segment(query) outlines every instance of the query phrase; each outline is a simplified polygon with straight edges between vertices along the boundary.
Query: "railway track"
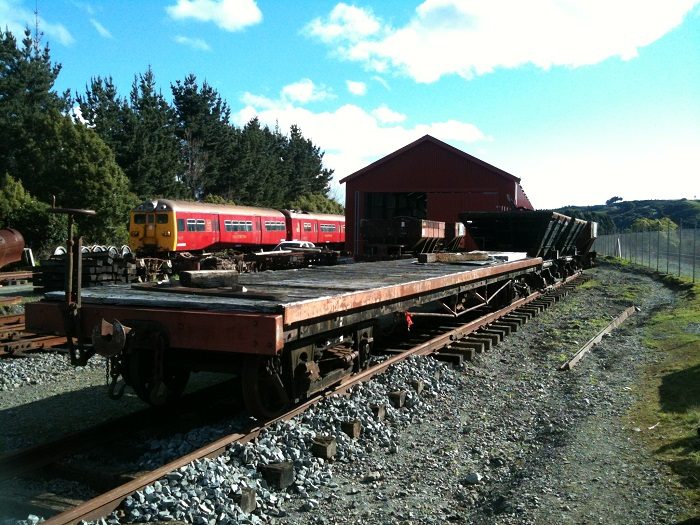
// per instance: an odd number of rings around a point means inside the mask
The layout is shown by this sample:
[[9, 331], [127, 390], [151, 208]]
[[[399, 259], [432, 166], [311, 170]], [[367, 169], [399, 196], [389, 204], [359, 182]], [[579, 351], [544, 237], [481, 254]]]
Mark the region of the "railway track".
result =
[[39, 334], [25, 330], [24, 318], [24, 314], [0, 315], [0, 358], [21, 357], [39, 351], [53, 349], [66, 344], [66, 338], [62, 336], [57, 336], [46, 334]]
[[[389, 367], [411, 356], [432, 355], [439, 359], [455, 363], [473, 359], [477, 354], [488, 350], [509, 334], [517, 330], [531, 318], [555, 303], [570, 292], [576, 285], [576, 275], [544, 293], [534, 293], [515, 302], [500, 310], [487, 313], [463, 323], [437, 323], [411, 335], [409, 339], [394, 341], [379, 350], [388, 355], [386, 359], [362, 372], [346, 378], [333, 388], [322, 395], [309, 400], [278, 417], [221, 437], [205, 446], [176, 459], [149, 472], [142, 474], [91, 499], [48, 519], [45, 523], [53, 525], [77, 523], [81, 520], [94, 520], [104, 517], [117, 508], [126, 497], [154, 482], [171, 472], [198, 459], [221, 455], [231, 444], [248, 442], [254, 439], [265, 429], [277, 422], [292, 419], [323, 399], [345, 393], [354, 386], [384, 372]], [[32, 450], [26, 450], [0, 459], [0, 471], [22, 465], [19, 469], [27, 471], [27, 466], [39, 467], [47, 463], [47, 450], [58, 451], [56, 446], [44, 445]], [[64, 441], [67, 448], [71, 447], [70, 443], [81, 440], [81, 436], [72, 436]], [[142, 421], [147, 418], [134, 416]]]

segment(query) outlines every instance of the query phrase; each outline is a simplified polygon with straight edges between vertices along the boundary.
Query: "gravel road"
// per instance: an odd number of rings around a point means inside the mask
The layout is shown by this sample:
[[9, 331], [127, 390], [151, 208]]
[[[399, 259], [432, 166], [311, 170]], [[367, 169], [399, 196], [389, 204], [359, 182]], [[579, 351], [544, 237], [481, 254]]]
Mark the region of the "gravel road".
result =
[[[222, 460], [203, 462], [130, 501], [127, 515], [112, 516], [111, 523], [176, 519], [205, 524], [237, 519], [247, 523], [384, 523], [427, 524], [446, 523], [674, 523], [691, 512], [671, 489], [667, 473], [641, 445], [638, 434], [656, 429], [625, 427], [622, 417], [635, 400], [631, 389], [645, 365], [661, 358], [644, 345], [639, 328], [654, 310], [667, 308], [675, 302], [676, 293], [648, 277], [603, 266], [586, 272], [591, 281], [458, 371], [429, 359], [414, 361], [377, 385], [364, 387], [343, 406], [328, 403], [292, 426], [276, 428], [256, 444], [232, 451]], [[51, 367], [31, 365], [40, 371], [35, 374], [19, 361], [1, 365], [0, 373], [19, 379], [1, 381], [0, 424], [5, 451], [36, 439], [39, 426], [45, 434], [67, 432], [81, 413], [83, 422], [131, 409], [133, 399], [124, 404], [110, 402], [97, 385], [105, 380], [103, 369], [70, 370], [46, 358]], [[358, 440], [339, 439], [338, 461], [324, 464], [308, 457], [313, 433], [338, 434], [341, 414], [360, 413], [365, 430]], [[426, 389], [420, 396], [410, 395], [410, 408], [390, 411], [385, 423], [372, 422], [366, 403], [416, 377], [425, 377]], [[587, 355], [573, 371], [559, 372], [558, 366], [627, 306], [632, 295], [640, 310]], [[295, 461], [297, 482], [283, 492], [275, 492], [256, 474], [255, 466], [276, 458]], [[218, 488], [234, 478], [239, 495], [241, 484], [257, 491], [258, 509], [246, 516], [230, 501], [219, 504], [220, 491], [207, 492], [216, 476]], [[181, 514], [171, 515], [173, 493], [183, 501], [194, 493], [202, 506], [191, 505]], [[56, 396], [70, 401], [56, 417]], [[193, 479], [202, 480], [205, 489], [190, 486]], [[439, 381], [432, 379], [436, 366], [442, 369]]]

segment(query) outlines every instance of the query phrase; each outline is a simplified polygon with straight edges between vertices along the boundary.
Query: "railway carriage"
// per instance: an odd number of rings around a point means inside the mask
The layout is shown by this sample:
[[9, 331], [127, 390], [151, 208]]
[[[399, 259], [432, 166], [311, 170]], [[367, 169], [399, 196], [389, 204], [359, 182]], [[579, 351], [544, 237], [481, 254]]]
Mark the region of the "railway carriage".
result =
[[165, 199], [143, 202], [130, 213], [130, 248], [136, 253], [167, 254], [181, 252], [200, 252], [205, 250], [230, 248], [242, 251], [271, 248], [285, 240], [300, 240], [313, 242], [335, 249], [342, 249], [345, 238], [345, 219], [340, 215], [304, 213], [246, 206], [223, 205]]
[[345, 218], [341, 215], [303, 213], [285, 210], [283, 212], [287, 221], [287, 240], [295, 240], [308, 241], [318, 245], [324, 245], [336, 248], [343, 246], [345, 239]]

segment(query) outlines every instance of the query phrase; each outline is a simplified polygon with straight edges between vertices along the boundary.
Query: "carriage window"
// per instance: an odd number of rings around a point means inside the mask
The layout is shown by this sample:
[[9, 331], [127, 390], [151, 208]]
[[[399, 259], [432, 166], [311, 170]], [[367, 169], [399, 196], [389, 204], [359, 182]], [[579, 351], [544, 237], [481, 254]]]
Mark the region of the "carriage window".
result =
[[183, 219], [177, 219], [177, 230], [180, 232], [185, 231], [185, 220]]
[[196, 220], [194, 219], [187, 219], [187, 230], [188, 232], [192, 232], [196, 231]]
[[229, 232], [233, 231], [233, 221], [229, 220], [225, 220], [224, 223], [226, 233], [227, 232]]
[[145, 214], [134, 214], [134, 223], [137, 224], [145, 224], [146, 220], [146, 218]]
[[204, 219], [197, 219], [196, 222], [196, 231], [200, 232], [204, 232], [205, 230], [205, 223]]
[[312, 228], [311, 227], [311, 223], [309, 223], [305, 222], [304, 224], [303, 222], [303, 227], [305, 232], [311, 232]]
[[167, 224], [168, 222], [168, 215], [166, 214], [157, 214], [156, 219], [158, 224]]
[[284, 222], [278, 221], [265, 221], [265, 229], [268, 231], [283, 231], [286, 229], [285, 224]]
[[253, 231], [253, 228], [252, 221], [245, 221], [245, 231]]
[[323, 232], [335, 232], [336, 230], [336, 225], [334, 224], [321, 224], [319, 229]]

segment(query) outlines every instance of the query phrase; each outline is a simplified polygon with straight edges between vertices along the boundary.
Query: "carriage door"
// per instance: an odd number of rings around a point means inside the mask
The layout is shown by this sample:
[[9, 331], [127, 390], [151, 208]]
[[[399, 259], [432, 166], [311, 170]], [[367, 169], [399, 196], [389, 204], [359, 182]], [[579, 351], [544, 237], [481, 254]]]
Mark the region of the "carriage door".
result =
[[156, 218], [155, 213], [146, 213], [146, 221], [143, 241], [145, 246], [152, 246], [156, 245], [157, 241], [156, 232]]

